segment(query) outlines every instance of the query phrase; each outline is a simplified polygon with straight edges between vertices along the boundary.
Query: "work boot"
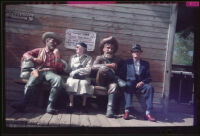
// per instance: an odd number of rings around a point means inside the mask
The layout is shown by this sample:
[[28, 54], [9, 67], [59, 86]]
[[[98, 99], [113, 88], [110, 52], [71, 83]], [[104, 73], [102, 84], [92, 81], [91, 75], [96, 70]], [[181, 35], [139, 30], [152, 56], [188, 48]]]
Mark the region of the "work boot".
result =
[[59, 89], [61, 88], [51, 88], [51, 91], [50, 92], [48, 105], [46, 109], [46, 112], [50, 114], [57, 114], [58, 111], [54, 108], [55, 103], [55, 99], [56, 100], [58, 95], [58, 91], [61, 91]]
[[46, 112], [50, 114], [57, 114], [58, 111], [57, 110], [53, 108], [53, 103], [51, 102], [50, 101], [47, 107]]
[[108, 97], [108, 102], [107, 106], [106, 117], [111, 118], [112, 118], [114, 114], [113, 113], [113, 107], [114, 103], [113, 105], [114, 101], [114, 94], [109, 94]]

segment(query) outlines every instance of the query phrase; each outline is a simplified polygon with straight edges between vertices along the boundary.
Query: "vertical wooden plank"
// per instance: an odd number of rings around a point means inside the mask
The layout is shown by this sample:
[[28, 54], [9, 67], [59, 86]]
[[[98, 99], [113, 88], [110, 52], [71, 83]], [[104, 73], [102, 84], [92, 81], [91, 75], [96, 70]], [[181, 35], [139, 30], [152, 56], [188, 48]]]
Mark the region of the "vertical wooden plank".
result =
[[44, 114], [40, 113], [34, 113], [31, 119], [28, 120], [27, 125], [28, 126], [37, 126], [38, 122], [40, 119]]
[[89, 118], [87, 114], [80, 114], [79, 118], [80, 116], [80, 126], [88, 127], [92, 126], [90, 124]]
[[60, 121], [60, 126], [63, 127], [70, 126], [71, 124], [71, 114], [62, 114], [62, 117]]
[[58, 115], [53, 115], [50, 121], [49, 122], [49, 126], [54, 126], [58, 127], [60, 125], [60, 121], [62, 117], [62, 114], [56, 114]]
[[50, 121], [53, 115], [48, 113], [45, 113], [40, 119], [38, 122], [38, 125], [44, 126], [48, 126], [49, 125], [49, 121]]
[[102, 127], [111, 127], [111, 125], [106, 116], [101, 114], [98, 114], [96, 115], [99, 120]]
[[96, 115], [89, 115], [89, 120], [92, 128], [93, 127], [101, 127], [101, 124], [99, 120]]
[[113, 118], [107, 118], [107, 119], [110, 123], [112, 128], [113, 127], [120, 127], [121, 126], [119, 121], [117, 120], [119, 119]]
[[135, 125], [136, 123], [135, 119], [125, 120], [123, 118], [119, 118], [118, 120], [120, 124], [121, 127], [126, 127], [137, 126]]
[[178, 9], [176, 8], [178, 8], [174, 3], [171, 8], [171, 12], [169, 28], [168, 39], [168, 44], [166, 54], [167, 52], [166, 57], [165, 67], [164, 80], [163, 99], [164, 112], [167, 113], [168, 109], [169, 95], [170, 83], [171, 71], [172, 59], [174, 43], [175, 32], [176, 28], [177, 16]]
[[71, 117], [71, 126], [74, 126], [72, 127], [76, 126], [80, 126], [80, 115], [78, 114], [72, 114]]

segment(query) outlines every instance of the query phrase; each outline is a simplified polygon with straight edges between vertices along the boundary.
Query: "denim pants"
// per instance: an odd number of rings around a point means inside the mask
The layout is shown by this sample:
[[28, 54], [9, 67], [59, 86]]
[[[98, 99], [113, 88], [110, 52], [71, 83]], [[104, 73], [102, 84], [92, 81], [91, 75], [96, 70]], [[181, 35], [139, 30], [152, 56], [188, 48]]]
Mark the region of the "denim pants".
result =
[[[146, 110], [150, 111], [152, 108], [152, 104], [154, 89], [152, 86], [153, 85], [148, 84], [144, 84], [142, 87], [138, 88], [141, 93], [142, 94], [144, 95], [146, 107]], [[136, 89], [136, 88], [132, 86], [133, 87], [130, 87], [124, 88], [125, 105], [125, 110], [129, 110], [130, 108], [131, 106], [132, 108], [132, 100], [133, 96], [132, 98], [134, 92]]]
[[24, 95], [23, 103], [26, 104], [30, 99], [33, 95], [36, 90], [36, 86], [40, 84], [41, 82], [46, 81], [50, 83], [51, 87], [50, 95], [49, 96], [49, 100], [50, 102], [55, 101], [55, 99], [57, 95], [60, 91], [62, 88], [62, 80], [61, 76], [60, 76], [56, 74], [52, 71], [44, 71], [40, 72], [38, 77], [36, 79], [35, 77], [31, 75], [26, 85], [25, 84]]

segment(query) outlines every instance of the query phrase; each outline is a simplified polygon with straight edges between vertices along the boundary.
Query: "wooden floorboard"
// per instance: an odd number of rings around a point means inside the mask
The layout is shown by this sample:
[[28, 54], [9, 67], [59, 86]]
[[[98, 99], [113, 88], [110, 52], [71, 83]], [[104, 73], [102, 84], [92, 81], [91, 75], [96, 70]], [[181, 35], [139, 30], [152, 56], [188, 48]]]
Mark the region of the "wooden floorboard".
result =
[[51, 119], [53, 115], [51, 114], [45, 113], [40, 119], [38, 122], [38, 125], [44, 126], [48, 126]]
[[78, 114], [72, 114], [71, 117], [71, 126], [74, 127], [80, 126], [80, 115]]
[[97, 116], [93, 114], [94, 115], [88, 115], [89, 117], [89, 119], [91, 127], [102, 127], [100, 122]]
[[50, 121], [49, 122], [49, 126], [55, 126], [56, 127], [60, 125], [60, 121], [62, 117], [62, 114], [56, 114], [58, 115], [53, 115]]
[[13, 109], [7, 107], [8, 111], [6, 118], [6, 127], [14, 128], [15, 127], [138, 127], [169, 126], [188, 126], [186, 125], [192, 126], [193, 124], [193, 116], [189, 114], [177, 113], [170, 113], [165, 116], [162, 114], [158, 113], [154, 113], [155, 117], [159, 120], [156, 122], [152, 122], [145, 120], [144, 119], [143, 114], [138, 114], [134, 113], [134, 115], [130, 115], [130, 120], [124, 120], [123, 118], [123, 114], [117, 115], [113, 118], [107, 118], [103, 112], [102, 113], [97, 111], [90, 112], [86, 114], [76, 112], [72, 114], [67, 113], [63, 112], [56, 115], [52, 115], [44, 112], [46, 110], [38, 109], [32, 109], [27, 108], [25, 113], [19, 113], [15, 111], [11, 112], [9, 112]]
[[102, 127], [111, 127], [111, 125], [106, 116], [102, 114], [98, 114], [96, 115], [98, 119], [99, 120]]
[[71, 114], [61, 114], [60, 126], [63, 127], [67, 127], [71, 126]]
[[31, 126], [36, 127], [38, 126], [38, 122], [43, 115], [43, 113], [34, 113], [31, 119], [28, 120], [27, 125], [28, 126], [33, 127]]
[[120, 127], [121, 126], [119, 121], [117, 120], [119, 119], [113, 118], [107, 118], [107, 119], [111, 125], [111, 127]]
[[86, 114], [81, 114], [79, 115], [80, 121], [80, 126], [83, 127], [90, 127], [91, 125], [89, 120], [89, 116]]
[[26, 126], [29, 119], [31, 119], [34, 115], [34, 113], [24, 113], [20, 116], [18, 116], [20, 117], [16, 119], [16, 123], [19, 124]]

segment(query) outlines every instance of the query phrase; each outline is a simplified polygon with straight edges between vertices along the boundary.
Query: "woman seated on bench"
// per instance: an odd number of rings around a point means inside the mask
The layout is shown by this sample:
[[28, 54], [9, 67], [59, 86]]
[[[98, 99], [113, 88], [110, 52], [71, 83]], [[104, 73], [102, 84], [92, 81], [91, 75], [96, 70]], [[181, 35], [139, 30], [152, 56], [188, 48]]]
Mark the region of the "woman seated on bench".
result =
[[68, 73], [69, 71], [69, 76], [65, 84], [66, 86], [66, 90], [69, 94], [69, 98], [70, 102], [68, 107], [67, 109], [69, 113], [72, 113], [74, 108], [74, 95], [82, 95], [83, 97], [82, 106], [80, 110], [85, 113], [87, 112], [86, 102], [87, 100], [87, 96], [91, 96], [93, 94], [94, 90], [94, 86], [91, 85], [91, 81], [89, 77], [91, 71], [92, 61], [92, 57], [85, 54], [87, 50], [87, 46], [85, 43], [81, 42], [82, 43], [78, 43], [76, 47], [76, 54], [71, 56], [69, 62], [69, 66]]

